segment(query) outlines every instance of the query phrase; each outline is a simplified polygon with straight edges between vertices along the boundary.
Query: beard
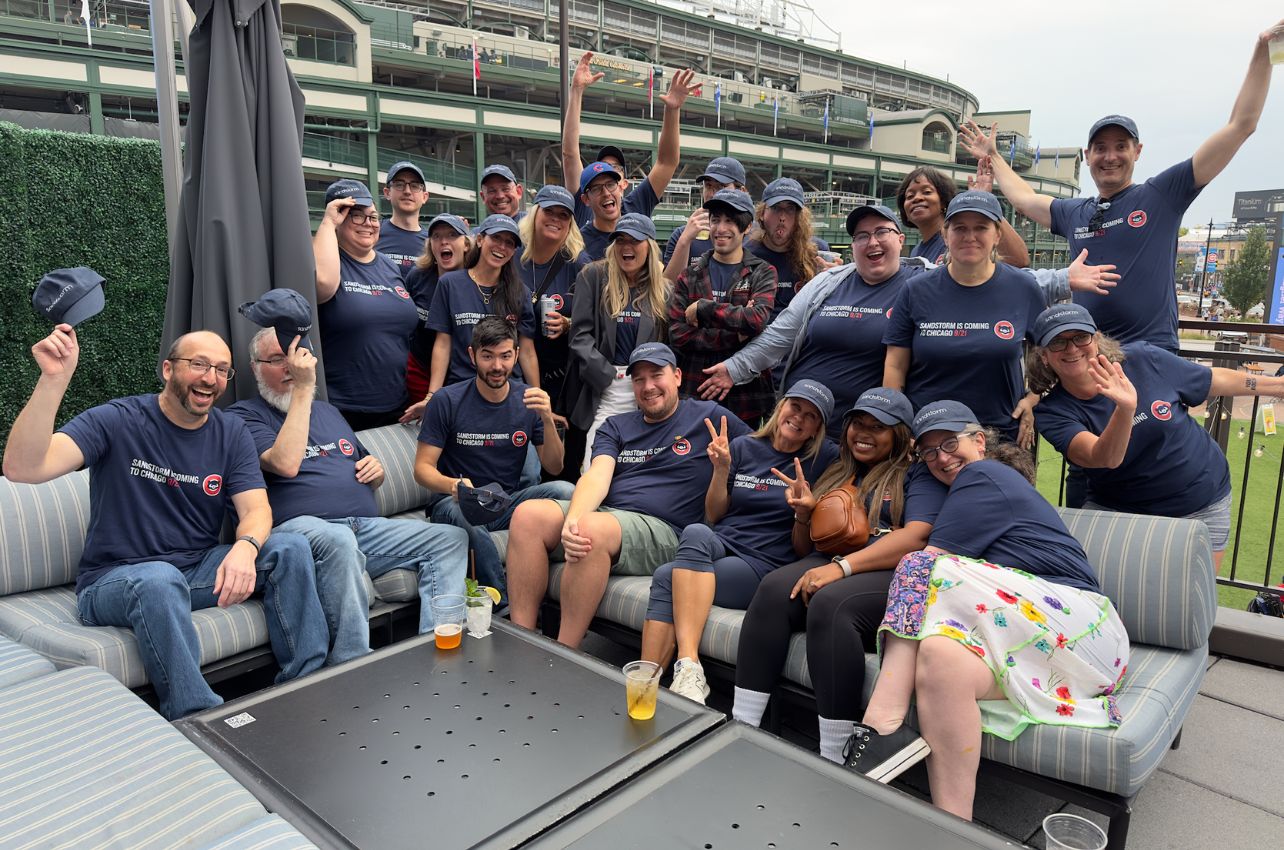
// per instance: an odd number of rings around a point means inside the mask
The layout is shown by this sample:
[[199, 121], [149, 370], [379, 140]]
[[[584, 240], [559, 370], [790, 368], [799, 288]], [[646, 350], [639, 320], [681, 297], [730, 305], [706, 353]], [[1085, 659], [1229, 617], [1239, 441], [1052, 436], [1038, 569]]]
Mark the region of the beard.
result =
[[[273, 408], [284, 414], [288, 413], [293, 394], [293, 390], [277, 392], [268, 387], [261, 377], [256, 375], [257, 388], [262, 398]], [[313, 392], [314, 399], [316, 394], [316, 388], [314, 385]]]
[[[186, 412], [194, 416], [205, 416], [209, 410], [197, 408], [192, 401], [191, 391], [192, 385], [181, 383], [175, 374], [171, 374], [165, 385], [165, 391], [171, 395]], [[213, 397], [211, 401], [211, 408], [223, 394], [215, 387], [212, 391]]]

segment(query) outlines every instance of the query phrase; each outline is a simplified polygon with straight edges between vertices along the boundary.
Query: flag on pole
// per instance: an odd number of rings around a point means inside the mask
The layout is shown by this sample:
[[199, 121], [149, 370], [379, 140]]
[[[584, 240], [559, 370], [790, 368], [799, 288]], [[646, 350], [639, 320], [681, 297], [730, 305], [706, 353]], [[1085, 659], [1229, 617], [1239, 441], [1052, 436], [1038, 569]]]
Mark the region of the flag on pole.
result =
[[477, 94], [477, 84], [481, 77], [481, 67], [477, 47], [477, 41], [475, 35], [472, 40], [473, 76], [473, 92], [474, 98]]
[[779, 107], [779, 97], [773, 97], [773, 136], [777, 134]]
[[721, 101], [722, 97], [721, 92], [721, 83], [717, 82], [715, 89], [715, 96], [714, 94], [717, 126], [721, 127]]
[[1009, 164], [1014, 166], [1015, 150], [1015, 135], [1010, 138], [1009, 153]]
[[654, 98], [653, 94], [654, 90], [654, 66], [650, 66], [648, 72], [648, 99], [650, 114], [649, 118], [654, 119]]
[[1040, 161], [1041, 155], [1041, 145], [1036, 145], [1036, 149], [1034, 159], [1034, 164], [1037, 166]]
[[823, 140], [827, 143], [829, 129], [830, 115], [830, 101], [827, 96], [823, 118]]
[[81, 5], [81, 16], [84, 21], [86, 27], [88, 46], [92, 48], [92, 32], [91, 17], [92, 15], [90, 7], [89, 0], [82, 0]]
[[1054, 161], [1054, 168], [1059, 168], [1059, 160], [1060, 154], [1059, 149], [1055, 152]]
[[871, 146], [874, 133], [875, 125], [875, 119], [871, 113], [869, 120], [869, 141]]

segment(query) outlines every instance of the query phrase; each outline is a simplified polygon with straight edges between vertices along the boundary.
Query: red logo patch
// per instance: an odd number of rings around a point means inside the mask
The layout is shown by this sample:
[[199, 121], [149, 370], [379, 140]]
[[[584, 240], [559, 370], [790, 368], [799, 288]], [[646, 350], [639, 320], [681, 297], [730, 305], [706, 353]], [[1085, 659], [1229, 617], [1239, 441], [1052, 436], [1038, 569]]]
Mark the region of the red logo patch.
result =
[[351, 456], [355, 450], [354, 446], [347, 440], [342, 438], [338, 440], [338, 447], [345, 456]]
[[408, 292], [404, 287], [400, 286], [396, 286], [395, 291], [397, 295], [404, 299], [409, 300], [410, 296]]
[[1147, 221], [1147, 215], [1145, 211], [1141, 210], [1137, 210], [1127, 215], [1127, 223], [1132, 227], [1139, 228], [1145, 225]]
[[1004, 340], [1011, 340], [1015, 334], [1015, 329], [1011, 322], [1004, 320], [997, 323], [994, 327], [994, 333], [1000, 338]]
[[891, 319], [893, 311], [894, 308], [889, 308], [886, 312], [886, 318]]
[[556, 309], [560, 311], [565, 305], [564, 295], [555, 293], [550, 296]]
[[202, 488], [205, 493], [210, 496], [217, 496], [221, 493], [222, 483], [221, 475], [215, 474], [211, 474], [202, 481]]
[[1151, 406], [1151, 414], [1157, 419], [1161, 421], [1167, 421], [1171, 419], [1172, 413], [1172, 409], [1170, 403], [1161, 399], [1153, 402]]
[[527, 434], [523, 431], [520, 430], [513, 433], [511, 440], [514, 446], [519, 447], [523, 447], [527, 444], [528, 438]]
[[692, 447], [690, 441], [683, 437], [677, 437], [674, 442], [672, 448], [673, 452], [680, 456], [685, 456], [690, 452]]

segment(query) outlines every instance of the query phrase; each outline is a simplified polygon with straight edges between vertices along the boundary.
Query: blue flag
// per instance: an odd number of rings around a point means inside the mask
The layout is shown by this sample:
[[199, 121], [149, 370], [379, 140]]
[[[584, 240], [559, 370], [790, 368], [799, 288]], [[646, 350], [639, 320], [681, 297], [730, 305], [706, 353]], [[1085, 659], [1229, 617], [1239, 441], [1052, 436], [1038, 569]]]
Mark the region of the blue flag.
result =
[[779, 107], [779, 101], [778, 97], [773, 97], [773, 135], [777, 134]]
[[1010, 139], [1009, 156], [1009, 164], [1012, 165], [1014, 164], [1015, 151], [1015, 135]]
[[721, 92], [721, 84], [720, 82], [716, 84], [715, 91], [715, 105], [717, 125], [720, 126], [721, 114], [721, 101], [722, 97]]
[[830, 117], [830, 105], [829, 100], [827, 97], [823, 119], [823, 129], [825, 142], [827, 140]]
[[871, 143], [874, 134], [875, 124], [875, 118], [871, 115], [869, 119], [869, 139]]
[[1039, 162], [1041, 157], [1041, 146], [1037, 145], [1034, 159], [1034, 163], [1036, 166]]

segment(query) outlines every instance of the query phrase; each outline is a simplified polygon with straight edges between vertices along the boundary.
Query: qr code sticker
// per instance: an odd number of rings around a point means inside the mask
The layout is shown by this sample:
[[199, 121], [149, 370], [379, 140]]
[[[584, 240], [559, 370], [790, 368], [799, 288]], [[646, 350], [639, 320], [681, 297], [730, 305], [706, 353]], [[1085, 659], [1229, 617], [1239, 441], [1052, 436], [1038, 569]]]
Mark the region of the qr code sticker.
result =
[[248, 724], [255, 722], [255, 718], [247, 712], [244, 712], [225, 719], [224, 722], [229, 726], [233, 728], [239, 728]]

